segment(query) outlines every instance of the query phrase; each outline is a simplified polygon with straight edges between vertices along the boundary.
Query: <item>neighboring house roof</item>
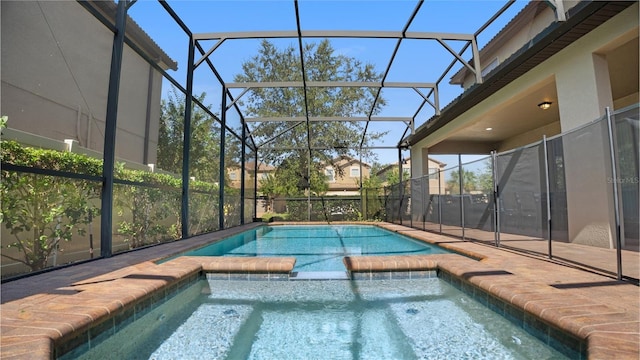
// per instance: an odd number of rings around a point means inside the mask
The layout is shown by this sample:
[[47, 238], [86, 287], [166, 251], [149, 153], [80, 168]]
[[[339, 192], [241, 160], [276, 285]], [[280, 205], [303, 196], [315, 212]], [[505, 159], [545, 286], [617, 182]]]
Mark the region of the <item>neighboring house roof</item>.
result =
[[[440, 115], [433, 116], [417, 129], [407, 140], [408, 145], [413, 145], [431, 134], [535, 67], [622, 11], [636, 2], [632, 1], [582, 1], [567, 12], [567, 20], [553, 23], [504, 61], [485, 78], [483, 83], [471, 86], [442, 110]], [[508, 25], [503, 31], [511, 29]]]
[[393, 169], [398, 167], [398, 163], [392, 163], [394, 164], [389, 164], [385, 166], [378, 171], [376, 172], [376, 176], [380, 177]]
[[441, 167], [445, 167], [446, 165], [446, 163], [444, 163], [435, 159], [429, 157], [428, 160], [437, 164]]
[[[262, 162], [258, 163], [258, 172], [271, 172], [275, 170], [275, 167], [274, 167], [270, 165], [269, 165]], [[255, 162], [249, 162], [245, 163], [245, 168], [252, 171], [255, 170]]]
[[[127, 16], [126, 25], [126, 32], [127, 38], [148, 56], [152, 60], [165, 70], [170, 69], [175, 71], [178, 67], [177, 62], [170, 58], [159, 46], [131, 17]], [[115, 27], [115, 19], [117, 11], [117, 4], [113, 1], [88, 0], [78, 2], [95, 15], [95, 11], [102, 16], [103, 20], [108, 21], [108, 26]]]
[[340, 167], [343, 167], [348, 166], [355, 163], [358, 163], [365, 167], [371, 168], [371, 165], [367, 164], [369, 163], [361, 162], [357, 159], [351, 157], [347, 155], [341, 155], [331, 160], [331, 164], [327, 164], [327, 166], [334, 164]]

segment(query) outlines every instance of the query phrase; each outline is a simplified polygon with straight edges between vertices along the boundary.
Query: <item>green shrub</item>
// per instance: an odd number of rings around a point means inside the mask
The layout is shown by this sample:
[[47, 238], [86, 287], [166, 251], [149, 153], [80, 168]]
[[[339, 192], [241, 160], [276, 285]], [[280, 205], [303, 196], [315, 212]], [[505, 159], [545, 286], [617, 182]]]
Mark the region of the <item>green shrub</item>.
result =
[[[1, 175], [0, 191], [1, 195], [0, 218], [13, 237], [7, 247], [16, 249], [24, 256], [20, 258], [10, 257], [3, 252], [2, 256], [26, 265], [33, 271], [46, 267], [49, 257], [62, 241], [70, 241], [74, 233], [84, 235], [86, 225], [99, 214], [99, 208], [95, 205], [100, 197], [101, 183], [87, 180], [8, 171], [3, 169]], [[23, 147], [14, 141], [2, 141], [0, 153], [1, 163], [95, 175], [99, 175], [102, 171], [101, 161], [73, 153]]]
[[[23, 257], [16, 257], [2, 253], [3, 257], [25, 264], [33, 271], [45, 268], [52, 253], [63, 242], [71, 241], [74, 234], [84, 235], [88, 224], [100, 214], [101, 182], [88, 180], [13, 171], [2, 169], [0, 188], [0, 220], [14, 238], [4, 246], [17, 249]], [[181, 202], [182, 196], [181, 179], [165, 174], [127, 169], [120, 162], [114, 170], [116, 179], [140, 184], [114, 184], [114, 234], [121, 236], [131, 249], [163, 241], [177, 239], [181, 237]], [[13, 165], [97, 176], [102, 176], [102, 160], [75, 153], [26, 147], [14, 141], [0, 141], [0, 159], [3, 165]], [[189, 230], [190, 234], [209, 232], [218, 229], [218, 185], [194, 180], [190, 185], [190, 209]], [[240, 207], [238, 201], [230, 201], [225, 208], [225, 213], [229, 212], [231, 221], [235, 223], [235, 215]], [[239, 196], [238, 189], [227, 189], [230, 196]]]

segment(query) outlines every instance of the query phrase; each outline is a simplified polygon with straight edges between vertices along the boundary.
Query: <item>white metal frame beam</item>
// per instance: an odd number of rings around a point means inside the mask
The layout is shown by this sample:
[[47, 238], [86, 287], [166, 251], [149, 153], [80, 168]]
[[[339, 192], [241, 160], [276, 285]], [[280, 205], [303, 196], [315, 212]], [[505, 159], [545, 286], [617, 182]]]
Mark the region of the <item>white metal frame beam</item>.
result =
[[250, 39], [298, 38], [299, 35], [304, 38], [365, 38], [388, 39], [428, 39], [432, 40], [439, 39], [467, 41], [471, 41], [475, 39], [474, 34], [426, 32], [390, 31], [374, 31], [340, 30], [301, 30], [299, 33], [295, 30], [284, 30], [282, 31], [263, 31], [229, 32], [197, 33], [193, 35], [194, 40], [198, 41], [203, 40], [213, 40]]
[[336, 117], [313, 117], [299, 116], [297, 117], [259, 117], [245, 118], [245, 122], [299, 122], [303, 121], [316, 122], [333, 122], [337, 121], [342, 122], [360, 122], [364, 121], [383, 122], [403, 122], [408, 123], [412, 121], [413, 117], [344, 117], [340, 116]]
[[[307, 87], [363, 87], [380, 88], [384, 87], [389, 88], [435, 88], [437, 84], [429, 82], [374, 82], [364, 81], [356, 82], [320, 81], [306, 81], [306, 88]], [[289, 88], [304, 87], [305, 83], [302, 81], [276, 81], [274, 82], [244, 82], [238, 83], [234, 82], [225, 84], [228, 89], [234, 88], [241, 89], [250, 88]]]

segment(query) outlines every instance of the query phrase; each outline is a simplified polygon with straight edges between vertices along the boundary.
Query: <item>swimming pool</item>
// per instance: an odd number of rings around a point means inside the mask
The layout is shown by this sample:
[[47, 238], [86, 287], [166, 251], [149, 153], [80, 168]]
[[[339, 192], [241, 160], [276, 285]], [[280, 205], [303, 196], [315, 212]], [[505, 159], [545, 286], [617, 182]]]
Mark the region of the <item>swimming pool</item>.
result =
[[90, 359], [116, 358], [123, 359], [419, 359], [562, 359], [566, 357], [439, 278], [426, 279], [350, 281], [241, 281], [201, 280], [162, 305], [150, 311], [105, 340], [91, 345], [91, 350], [83, 354], [70, 354], [67, 358]]
[[375, 226], [359, 225], [280, 225], [260, 227], [193, 251], [188, 252], [182, 255], [199, 256], [260, 256], [269, 257], [292, 256], [296, 258], [295, 272], [344, 271], [343, 257], [349, 255], [389, 255], [412, 254], [441, 254], [450, 252], [437, 246], [415, 240], [405, 236]]

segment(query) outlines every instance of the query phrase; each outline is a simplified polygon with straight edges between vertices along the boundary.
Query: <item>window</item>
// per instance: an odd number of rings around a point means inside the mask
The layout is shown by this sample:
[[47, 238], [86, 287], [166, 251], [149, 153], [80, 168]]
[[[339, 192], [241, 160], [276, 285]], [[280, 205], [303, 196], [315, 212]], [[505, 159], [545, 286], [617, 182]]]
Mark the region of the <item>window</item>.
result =
[[325, 169], [325, 174], [329, 182], [333, 182], [335, 181], [334, 170], [332, 169]]
[[229, 173], [229, 179], [232, 180], [237, 180], [237, 173], [234, 171], [233, 171]]
[[429, 178], [432, 179], [439, 179], [439, 169], [437, 168], [431, 168], [430, 166], [429, 171]]
[[259, 175], [259, 179], [263, 180], [268, 178], [268, 174], [266, 173], [260, 173]]
[[351, 167], [350, 170], [350, 177], [360, 177], [360, 168], [358, 167]]

